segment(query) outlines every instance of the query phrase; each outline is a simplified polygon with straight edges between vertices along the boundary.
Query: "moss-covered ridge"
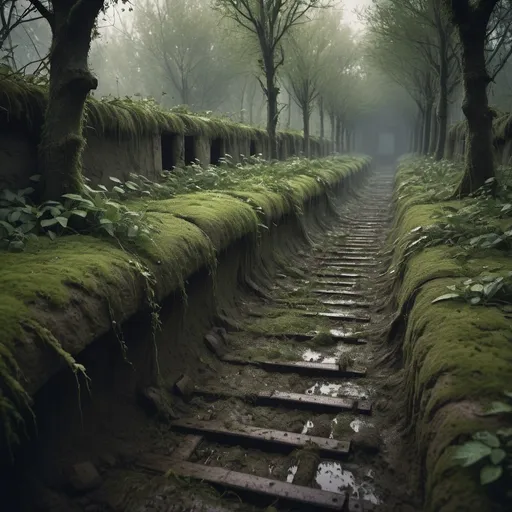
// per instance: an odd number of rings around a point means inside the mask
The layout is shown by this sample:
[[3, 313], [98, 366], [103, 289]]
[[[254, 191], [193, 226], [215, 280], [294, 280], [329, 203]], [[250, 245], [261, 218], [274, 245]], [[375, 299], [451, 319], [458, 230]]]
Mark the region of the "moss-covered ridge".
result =
[[[118, 138], [134, 138], [161, 133], [168, 133], [229, 139], [235, 137], [242, 137], [255, 140], [266, 140], [267, 134], [263, 128], [237, 123], [225, 118], [200, 116], [178, 110], [166, 110], [153, 101], [115, 98], [108, 98], [101, 100], [90, 97], [86, 104], [86, 126], [88, 131], [100, 136], [110, 136]], [[42, 122], [47, 100], [47, 92], [45, 87], [31, 83], [20, 78], [0, 76], [0, 120], [6, 124], [15, 123], [30, 131], [38, 133]], [[282, 131], [277, 133], [279, 140], [300, 144], [304, 138], [300, 132]], [[311, 137], [312, 142], [320, 142], [319, 138]]]
[[217, 253], [242, 237], [257, 235], [258, 231], [286, 214], [300, 215], [300, 207], [320, 194], [325, 194], [353, 174], [368, 169], [368, 157], [343, 157], [329, 160], [315, 172], [315, 164], [287, 180], [285, 190], [289, 191], [288, 198], [261, 184], [251, 184], [227, 191], [210, 191], [176, 196], [167, 200], [135, 201], [133, 205], [147, 210], [149, 219], [158, 229], [151, 241], [140, 241], [128, 250], [107, 240], [77, 235], [61, 237], [53, 242], [45, 238], [29, 244], [25, 252], [17, 254], [0, 252], [0, 424], [0, 442], [17, 443], [22, 434], [30, 404], [30, 397], [66, 362], [79, 372], [84, 370], [74, 364], [73, 357], [94, 340], [111, 330], [114, 322], [118, 325], [138, 311], [148, 308], [148, 279], [154, 283], [154, 297], [158, 302], [175, 291], [184, 290], [186, 279], [202, 267], [214, 270]]
[[[461, 443], [478, 430], [493, 430], [493, 421], [478, 415], [492, 399], [500, 399], [504, 390], [509, 389], [512, 378], [512, 321], [503, 310], [496, 307], [471, 306], [467, 303], [450, 301], [431, 304], [434, 299], [448, 292], [446, 287], [483, 274], [502, 274], [512, 269], [510, 256], [501, 251], [488, 251], [463, 257], [459, 248], [443, 245], [424, 249], [410, 258], [406, 264], [402, 282], [398, 283], [396, 307], [403, 313], [398, 321], [406, 323], [402, 348], [405, 372], [405, 398], [407, 406], [407, 420], [412, 429], [424, 471], [426, 511], [447, 512], [471, 510], [491, 511], [501, 510], [499, 505], [492, 502], [485, 489], [479, 484], [477, 472], [454, 464], [452, 454], [455, 445]], [[435, 214], [441, 214], [443, 206], [458, 207], [462, 203], [437, 201], [420, 187], [408, 185], [411, 175], [411, 168], [421, 167], [421, 161], [405, 160], [399, 167], [397, 178], [397, 192], [395, 196], [396, 216], [392, 239], [397, 240], [393, 260], [395, 267], [404, 258], [405, 246], [404, 241], [412, 229], [442, 221]]]

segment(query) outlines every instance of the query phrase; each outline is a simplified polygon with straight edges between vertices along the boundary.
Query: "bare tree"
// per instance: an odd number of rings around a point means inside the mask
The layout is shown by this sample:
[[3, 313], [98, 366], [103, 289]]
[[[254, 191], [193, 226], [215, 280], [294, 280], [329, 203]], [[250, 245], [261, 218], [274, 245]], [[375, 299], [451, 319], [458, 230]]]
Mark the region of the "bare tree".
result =
[[260, 48], [260, 56], [259, 63], [266, 81], [259, 81], [267, 100], [267, 130], [270, 142], [270, 157], [276, 159], [278, 155], [276, 133], [279, 115], [278, 106], [279, 88], [277, 84], [277, 74], [285, 59], [283, 47], [283, 39], [290, 29], [305, 20], [309, 11], [315, 8], [326, 6], [325, 0], [213, 0], [213, 5], [242, 28], [256, 37]]

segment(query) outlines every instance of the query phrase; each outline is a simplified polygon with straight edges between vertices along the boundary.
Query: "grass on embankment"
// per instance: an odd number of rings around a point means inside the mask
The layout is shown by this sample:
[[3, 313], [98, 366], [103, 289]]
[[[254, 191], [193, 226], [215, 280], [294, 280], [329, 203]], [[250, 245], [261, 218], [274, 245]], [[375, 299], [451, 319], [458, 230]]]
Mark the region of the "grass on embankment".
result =
[[[511, 447], [505, 448], [505, 460], [494, 463], [487, 455], [467, 467], [461, 467], [460, 447], [479, 432], [488, 432], [493, 436], [511, 423], [506, 415], [482, 416], [494, 400], [503, 401], [503, 392], [512, 390], [512, 234], [508, 192], [503, 189], [497, 199], [484, 193], [461, 201], [448, 200], [463, 171], [458, 165], [445, 161], [437, 163], [427, 158], [409, 158], [402, 161], [398, 170], [395, 195], [396, 219], [390, 239], [395, 244], [391, 269], [397, 286], [396, 305], [402, 314], [399, 320], [406, 322], [402, 348], [404, 361], [407, 419], [413, 430], [425, 476], [424, 482], [426, 510], [434, 512], [506, 510], [509, 505], [504, 490], [510, 489], [511, 473], [505, 462], [511, 460]], [[480, 473], [485, 465], [482, 475], [499, 475], [495, 482], [481, 486]], [[500, 436], [502, 447], [507, 440]], [[500, 282], [503, 286], [493, 295]], [[503, 456], [496, 451], [496, 460]]]
[[228, 169], [220, 168], [179, 170], [168, 176], [163, 184], [152, 188], [155, 196], [149, 199], [131, 197], [127, 203], [133, 211], [147, 211], [146, 221], [152, 224], [151, 238], [135, 238], [132, 242], [106, 237], [74, 234], [58, 237], [53, 241], [44, 236], [27, 242], [23, 252], [0, 252], [0, 415], [0, 443], [19, 444], [30, 416], [31, 395], [65, 362], [78, 374], [87, 372], [72, 359], [91, 342], [143, 308], [152, 308], [154, 315], [159, 315], [157, 302], [176, 290], [184, 289], [186, 279], [201, 267], [215, 268], [217, 253], [244, 236], [256, 235], [285, 213], [300, 214], [305, 203], [317, 195], [326, 192], [348, 176], [365, 168], [370, 160], [365, 157], [339, 157], [312, 161], [298, 159], [270, 164], [260, 163]]

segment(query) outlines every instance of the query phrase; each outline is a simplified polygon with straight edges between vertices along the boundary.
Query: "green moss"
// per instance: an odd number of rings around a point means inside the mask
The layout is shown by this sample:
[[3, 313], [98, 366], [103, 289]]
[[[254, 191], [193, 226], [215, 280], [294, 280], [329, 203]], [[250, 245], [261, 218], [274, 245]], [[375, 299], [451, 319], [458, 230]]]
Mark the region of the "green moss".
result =
[[[256, 177], [241, 189], [231, 194], [208, 192], [179, 195], [172, 199], [157, 201], [132, 201], [131, 207], [137, 210], [147, 210], [148, 220], [158, 229], [150, 241], [137, 240], [133, 245], [122, 247], [113, 240], [76, 235], [62, 237], [53, 242], [44, 237], [29, 243], [24, 253], [0, 253], [0, 431], [0, 437], [9, 445], [20, 441], [27, 415], [30, 411], [30, 397], [47, 379], [47, 358], [40, 355], [48, 347], [76, 372], [81, 372], [73, 357], [89, 343], [109, 330], [114, 319], [119, 324], [140, 309], [147, 306], [148, 294], [146, 279], [140, 269], [145, 266], [153, 273], [155, 284], [155, 299], [160, 300], [184, 286], [186, 279], [201, 267], [215, 267], [217, 252], [244, 236], [257, 236], [260, 223], [276, 222], [281, 216], [296, 213], [295, 206], [286, 195], [261, 184]], [[304, 197], [316, 193], [350, 173], [364, 168], [367, 158], [341, 158], [342, 166], [333, 165], [334, 159], [322, 163], [315, 161], [308, 170], [303, 162], [296, 167], [313, 175], [318, 168], [321, 185], [310, 176], [305, 180], [299, 175], [286, 178]], [[279, 317], [258, 319], [247, 327], [254, 332], [283, 334], [323, 330], [326, 326], [322, 319], [305, 317], [284, 310]], [[268, 345], [267, 357], [291, 358], [293, 352]], [[78, 317], [82, 326], [79, 334], [71, 337], [66, 329]]]
[[292, 313], [284, 311], [278, 316], [268, 316], [264, 318], [260, 318], [252, 319], [250, 323], [245, 326], [246, 331], [260, 334], [273, 335], [314, 333], [316, 331], [327, 330], [327, 321], [319, 317], [311, 317], [303, 316], [299, 313]]
[[[473, 306], [461, 301], [448, 301], [431, 304], [434, 299], [448, 292], [447, 286], [460, 283], [469, 277], [492, 273], [500, 274], [512, 270], [512, 262], [505, 252], [491, 250], [466, 256], [456, 247], [438, 246], [423, 250], [408, 260], [397, 297], [398, 307], [405, 313], [406, 329], [402, 347], [404, 359], [407, 415], [414, 427], [418, 450], [425, 462], [426, 476], [426, 511], [447, 512], [467, 510], [492, 510], [489, 499], [472, 471], [455, 465], [452, 458], [452, 446], [478, 430], [492, 429], [491, 420], [476, 416], [484, 404], [500, 397], [512, 379], [512, 324], [501, 309], [495, 307]], [[429, 225], [444, 206], [459, 207], [466, 203], [454, 202], [425, 203], [433, 200], [422, 186], [402, 185], [410, 179], [410, 173], [402, 170], [397, 177], [396, 209], [397, 213], [393, 234], [402, 241], [395, 246], [394, 259], [395, 264], [403, 258], [408, 233], [416, 227]], [[421, 166], [416, 161], [416, 171], [421, 171]]]
[[337, 342], [329, 332], [319, 332], [310, 342], [312, 346], [323, 347], [336, 345]]

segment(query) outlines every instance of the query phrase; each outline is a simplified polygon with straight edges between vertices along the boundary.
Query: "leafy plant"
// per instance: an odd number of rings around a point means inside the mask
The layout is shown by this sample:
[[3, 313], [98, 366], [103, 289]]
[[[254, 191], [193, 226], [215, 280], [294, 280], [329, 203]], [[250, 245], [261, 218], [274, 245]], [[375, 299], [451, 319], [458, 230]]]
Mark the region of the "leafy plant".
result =
[[450, 292], [440, 296], [433, 300], [432, 303], [456, 299], [463, 300], [473, 305], [494, 305], [498, 306], [512, 303], [512, 271], [505, 276], [487, 275], [468, 279], [458, 285], [453, 285], [447, 286]]
[[[512, 427], [498, 429], [494, 434], [488, 431], [481, 431], [473, 434], [472, 439], [457, 447], [454, 454], [454, 461], [463, 467], [468, 467], [478, 465], [481, 485], [487, 485], [502, 479], [506, 482], [508, 490], [508, 499], [512, 498], [512, 494], [510, 490], [512, 481]], [[512, 392], [504, 392], [507, 401], [494, 401], [483, 415], [487, 416], [503, 415], [511, 417], [512, 413], [512, 399]]]

